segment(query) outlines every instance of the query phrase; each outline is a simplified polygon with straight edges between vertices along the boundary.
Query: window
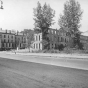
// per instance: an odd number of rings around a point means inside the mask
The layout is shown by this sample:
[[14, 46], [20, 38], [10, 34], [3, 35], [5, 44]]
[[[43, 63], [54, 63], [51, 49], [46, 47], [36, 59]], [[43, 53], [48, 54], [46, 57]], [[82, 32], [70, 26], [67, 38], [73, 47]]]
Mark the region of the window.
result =
[[4, 35], [4, 39], [6, 36], [7, 35]]
[[10, 37], [13, 38], [13, 36]]
[[53, 35], [53, 30], [51, 31], [52, 33]]
[[57, 47], [56, 43], [55, 45], [55, 49]]
[[6, 47], [8, 47], [7, 43], [6, 42]]
[[59, 41], [59, 36], [58, 38], [58, 43]]
[[65, 42], [67, 42], [66, 39], [65, 37]]
[[55, 33], [56, 35], [56, 30]]
[[37, 35], [36, 37], [36, 42], [37, 40]]
[[21, 42], [20, 44], [20, 49], [21, 47]]
[[39, 44], [39, 50], [40, 48], [40, 42]]
[[26, 42], [26, 38], [24, 38], [24, 44]]
[[50, 30], [48, 30], [48, 33], [50, 33]]
[[38, 44], [36, 44], [36, 50], [38, 48]]
[[4, 47], [6, 47], [6, 43], [4, 43]]
[[52, 47], [53, 49], [53, 45], [52, 43]]
[[11, 47], [11, 43], [9, 43], [9, 47]]
[[4, 47], [4, 43], [2, 43], [2, 47]]
[[63, 42], [63, 38], [61, 36], [61, 42]]
[[39, 36], [39, 42], [40, 40], [40, 34]]
[[12, 42], [12, 46], [13, 48], [13, 44]]
[[4, 38], [4, 42], [7, 42], [5, 40]]
[[8, 42], [8, 47], [10, 47], [10, 44]]
[[34, 50], [35, 48], [35, 43], [34, 45]]

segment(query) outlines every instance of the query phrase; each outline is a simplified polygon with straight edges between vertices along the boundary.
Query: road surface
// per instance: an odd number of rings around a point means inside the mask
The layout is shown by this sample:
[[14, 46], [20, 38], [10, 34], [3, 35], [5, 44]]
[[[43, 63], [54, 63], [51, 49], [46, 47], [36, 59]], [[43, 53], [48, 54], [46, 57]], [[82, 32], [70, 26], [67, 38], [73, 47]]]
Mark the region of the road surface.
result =
[[[88, 88], [88, 70], [85, 70], [70, 68], [57, 66], [42, 64], [32, 62], [22, 61], [12, 59], [0, 58], [0, 88]], [[24, 58], [25, 60], [26, 58], [25, 59], [23, 55], [23, 57], [19, 55], [15, 56], [13, 54], [13, 58], [19, 57], [17, 58], [22, 59]], [[37, 58], [38, 61], [38, 57], [36, 57], [30, 56], [29, 59], [33, 59], [33, 60]], [[50, 60], [50, 58], [47, 58], [39, 57], [40, 60], [40, 58], [42, 59], [46, 59]]]
[[[88, 70], [88, 56], [80, 56], [80, 58], [77, 57], [79, 56], [75, 56], [75, 58], [74, 58], [73, 54], [71, 59], [71, 55], [63, 55], [65, 54], [59, 55], [58, 53], [58, 56], [49, 56], [51, 55], [47, 56], [49, 55], [44, 56], [44, 54], [40, 54], [40, 55], [36, 53], [37, 54], [31, 54], [33, 55], [29, 54], [25, 55], [27, 54], [24, 54], [20, 53], [22, 54], [17, 53], [17, 54], [12, 53], [10, 54], [11, 53], [6, 53], [0, 52], [0, 57], [12, 59], [24, 61], [34, 62], [37, 63], [48, 64], [58, 66], [66, 67], [80, 69]], [[86, 58], [83, 58], [84, 57]]]

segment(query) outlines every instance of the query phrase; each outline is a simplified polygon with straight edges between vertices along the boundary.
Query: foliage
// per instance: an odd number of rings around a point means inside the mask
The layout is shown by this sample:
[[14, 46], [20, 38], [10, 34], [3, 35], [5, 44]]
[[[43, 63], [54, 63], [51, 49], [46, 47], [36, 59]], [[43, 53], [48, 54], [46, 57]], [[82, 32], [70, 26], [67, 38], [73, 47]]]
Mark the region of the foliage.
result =
[[[80, 38], [79, 36], [81, 36], [77, 33], [79, 33], [79, 27], [81, 26], [80, 23], [81, 18], [83, 11], [82, 13], [81, 8], [79, 2], [77, 2], [74, 0], [71, 0], [67, 1], [64, 5], [64, 10], [63, 15], [60, 15], [60, 18], [58, 22], [61, 28], [65, 28], [65, 27], [69, 28], [69, 32], [71, 35], [75, 35], [72, 37], [74, 38], [74, 42], [75, 44], [73, 45], [75, 45], [80, 42], [79, 39], [80, 41], [79, 37]], [[77, 41], [75, 41], [75, 40], [76, 40]]]
[[64, 45], [62, 44], [61, 43], [58, 47], [58, 48], [60, 51], [64, 49]]
[[39, 28], [41, 31], [42, 32], [47, 31], [47, 27], [48, 28], [54, 23], [53, 20], [54, 22], [53, 18], [55, 15], [55, 11], [49, 6], [51, 5], [47, 5], [45, 2], [44, 6], [40, 6], [42, 5], [38, 2], [37, 4], [37, 8], [34, 8], [34, 15], [35, 19], [34, 17], [35, 24], [35, 28]]
[[25, 29], [22, 31], [20, 32], [26, 34], [26, 39], [27, 37], [26, 41], [27, 45], [26, 43], [26, 47], [30, 48], [31, 46], [31, 44], [34, 39], [34, 31], [30, 29]]
[[37, 8], [34, 8], [34, 15], [35, 19], [34, 17], [35, 25], [34, 23], [35, 27], [35, 31], [38, 30], [39, 32], [43, 32], [42, 33], [43, 38], [42, 36], [43, 40], [47, 42], [47, 44], [45, 44], [44, 48], [48, 48], [46, 47], [50, 48], [47, 46], [49, 46], [49, 42], [48, 33], [49, 27], [53, 24], [54, 24], [53, 20], [54, 22], [53, 18], [55, 15], [55, 11], [50, 7], [51, 6], [46, 4], [46, 2], [42, 7], [41, 5], [38, 1], [37, 6]]
[[74, 42], [74, 47], [76, 47], [78, 49], [83, 49], [83, 45], [80, 41], [80, 33], [78, 31], [76, 34], [75, 32], [75, 37], [73, 38]]

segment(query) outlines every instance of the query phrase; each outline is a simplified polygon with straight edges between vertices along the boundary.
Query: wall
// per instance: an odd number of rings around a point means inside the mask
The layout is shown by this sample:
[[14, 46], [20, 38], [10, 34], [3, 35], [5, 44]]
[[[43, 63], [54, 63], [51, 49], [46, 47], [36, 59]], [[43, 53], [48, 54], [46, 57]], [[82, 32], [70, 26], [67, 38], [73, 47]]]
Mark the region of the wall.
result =
[[34, 34], [34, 40], [32, 46], [33, 51], [43, 50], [41, 49], [43, 49], [42, 42], [42, 33], [37, 33], [39, 34]]

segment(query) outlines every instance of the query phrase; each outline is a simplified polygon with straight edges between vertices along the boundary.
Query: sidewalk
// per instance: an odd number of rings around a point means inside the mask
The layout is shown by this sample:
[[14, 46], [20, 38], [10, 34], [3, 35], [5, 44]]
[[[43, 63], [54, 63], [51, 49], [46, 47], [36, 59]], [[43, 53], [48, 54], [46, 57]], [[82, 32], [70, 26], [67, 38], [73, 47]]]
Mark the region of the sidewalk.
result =
[[[0, 57], [10, 59], [24, 61], [37, 63], [44, 64], [52, 65], [57, 66], [66, 67], [79, 69], [88, 70], [88, 59], [86, 56], [84, 60], [83, 58], [85, 56], [81, 56], [83, 57], [80, 56], [78, 56], [78, 58], [78, 60], [77, 58], [76, 60], [77, 56], [76, 57], [75, 59], [75, 56], [66, 55], [64, 54], [65, 55], [61, 54], [44, 54], [40, 53], [42, 54], [38, 53], [27, 53], [29, 54], [21, 53], [16, 53], [18, 54], [7, 52], [0, 52]], [[79, 59], [80, 57], [82, 58], [83, 59]]]
[[[37, 56], [50, 57], [59, 57], [71, 59], [88, 59], [88, 55], [86, 54], [64, 54], [60, 53], [62, 54], [58, 53], [28, 53], [16, 52], [16, 54], [21, 55], [25, 55], [29, 56], [27, 55], [32, 56]], [[4, 52], [7, 54], [15, 54], [15, 52]]]

